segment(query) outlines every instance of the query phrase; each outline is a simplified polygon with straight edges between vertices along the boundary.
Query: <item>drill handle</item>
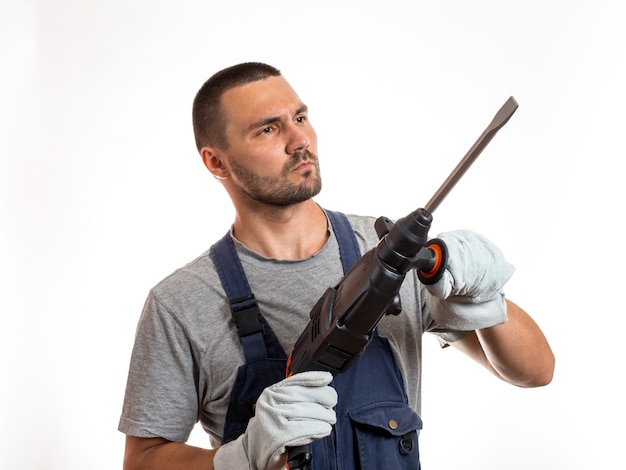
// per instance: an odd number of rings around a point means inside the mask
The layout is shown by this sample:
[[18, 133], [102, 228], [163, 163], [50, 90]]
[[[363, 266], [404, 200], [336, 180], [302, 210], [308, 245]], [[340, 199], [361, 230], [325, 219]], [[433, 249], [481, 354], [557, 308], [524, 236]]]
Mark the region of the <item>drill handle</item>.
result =
[[312, 460], [312, 455], [309, 445], [303, 445], [301, 446], [291, 447], [287, 448], [287, 470], [307, 470]]

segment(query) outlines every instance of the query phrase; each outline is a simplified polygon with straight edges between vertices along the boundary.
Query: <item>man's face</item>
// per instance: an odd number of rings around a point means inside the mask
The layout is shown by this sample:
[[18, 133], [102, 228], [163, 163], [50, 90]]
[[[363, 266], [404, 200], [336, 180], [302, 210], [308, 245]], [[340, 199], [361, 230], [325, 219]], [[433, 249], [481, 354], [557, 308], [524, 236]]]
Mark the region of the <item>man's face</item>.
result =
[[244, 195], [260, 203], [283, 206], [302, 202], [318, 194], [321, 189], [321, 179], [316, 151], [316, 134], [308, 119], [307, 108], [283, 77], [270, 77], [265, 79], [234, 88], [225, 92], [222, 98], [222, 104], [227, 122], [226, 135], [229, 145], [228, 149], [224, 150], [231, 177]]

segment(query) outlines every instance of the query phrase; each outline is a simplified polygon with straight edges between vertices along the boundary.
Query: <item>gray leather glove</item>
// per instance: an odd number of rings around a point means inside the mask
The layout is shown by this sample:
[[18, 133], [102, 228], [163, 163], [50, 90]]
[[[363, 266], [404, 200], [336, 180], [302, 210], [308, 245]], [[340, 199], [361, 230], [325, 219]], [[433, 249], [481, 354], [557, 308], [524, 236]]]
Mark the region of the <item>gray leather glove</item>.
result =
[[493, 326], [506, 321], [506, 305], [502, 288], [514, 273], [514, 267], [505, 260], [503, 254], [495, 245], [482, 235], [468, 230], [459, 230], [440, 234], [438, 238], [444, 241], [448, 250], [448, 263], [442, 278], [433, 285], [426, 286], [427, 291], [426, 304], [434, 320], [440, 327], [464, 331], [468, 331]]
[[333, 408], [337, 402], [337, 393], [329, 384], [332, 380], [332, 376], [329, 372], [315, 371], [308, 371], [296, 374], [265, 389], [258, 398], [255, 408], [255, 415], [249, 422], [246, 432], [237, 439], [219, 448], [214, 457], [214, 469], [219, 470], [251, 469], [256, 470], [283, 470], [286, 464], [285, 455], [286, 448], [308, 444], [315, 440], [329, 435], [337, 419]]

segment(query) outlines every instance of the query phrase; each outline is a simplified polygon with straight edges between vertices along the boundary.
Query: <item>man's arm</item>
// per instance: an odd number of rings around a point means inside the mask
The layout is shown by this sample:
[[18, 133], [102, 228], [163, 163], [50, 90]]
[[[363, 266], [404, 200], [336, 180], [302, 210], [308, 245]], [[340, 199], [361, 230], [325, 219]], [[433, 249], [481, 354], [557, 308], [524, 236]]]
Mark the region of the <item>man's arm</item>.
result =
[[127, 436], [126, 441], [123, 470], [149, 469], [158, 470], [214, 470], [213, 459], [216, 450], [208, 450], [181, 443], [169, 441], [163, 438], [143, 438], [131, 436]]
[[149, 438], [127, 437], [124, 464], [124, 470], [201, 470], [250, 468], [273, 470], [282, 470], [286, 463], [286, 451], [288, 447], [304, 445], [329, 435], [337, 419], [334, 408], [337, 403], [337, 392], [329, 385], [333, 378], [329, 372], [321, 371], [305, 371], [291, 376], [264, 389], [255, 404], [255, 414], [248, 423], [246, 431], [235, 440], [223, 445], [216, 450], [208, 450], [160, 438]]
[[537, 387], [549, 384], [553, 376], [555, 361], [553, 353], [544, 335], [538, 326], [528, 314], [513, 302], [506, 300], [508, 321], [488, 328], [476, 330], [464, 338], [451, 344], [478, 362], [504, 381], [520, 387]]

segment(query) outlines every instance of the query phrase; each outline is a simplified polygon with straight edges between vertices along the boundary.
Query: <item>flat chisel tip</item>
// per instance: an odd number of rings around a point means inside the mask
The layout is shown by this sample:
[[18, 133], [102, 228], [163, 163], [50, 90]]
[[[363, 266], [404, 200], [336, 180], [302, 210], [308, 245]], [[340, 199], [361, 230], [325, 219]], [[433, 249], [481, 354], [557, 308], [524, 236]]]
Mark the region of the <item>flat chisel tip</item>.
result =
[[496, 114], [493, 119], [491, 123], [488, 127], [487, 131], [491, 131], [496, 130], [500, 128], [506, 124], [510, 118], [517, 109], [518, 108], [518, 104], [514, 97], [510, 95], [510, 98], [504, 103], [500, 109]]

